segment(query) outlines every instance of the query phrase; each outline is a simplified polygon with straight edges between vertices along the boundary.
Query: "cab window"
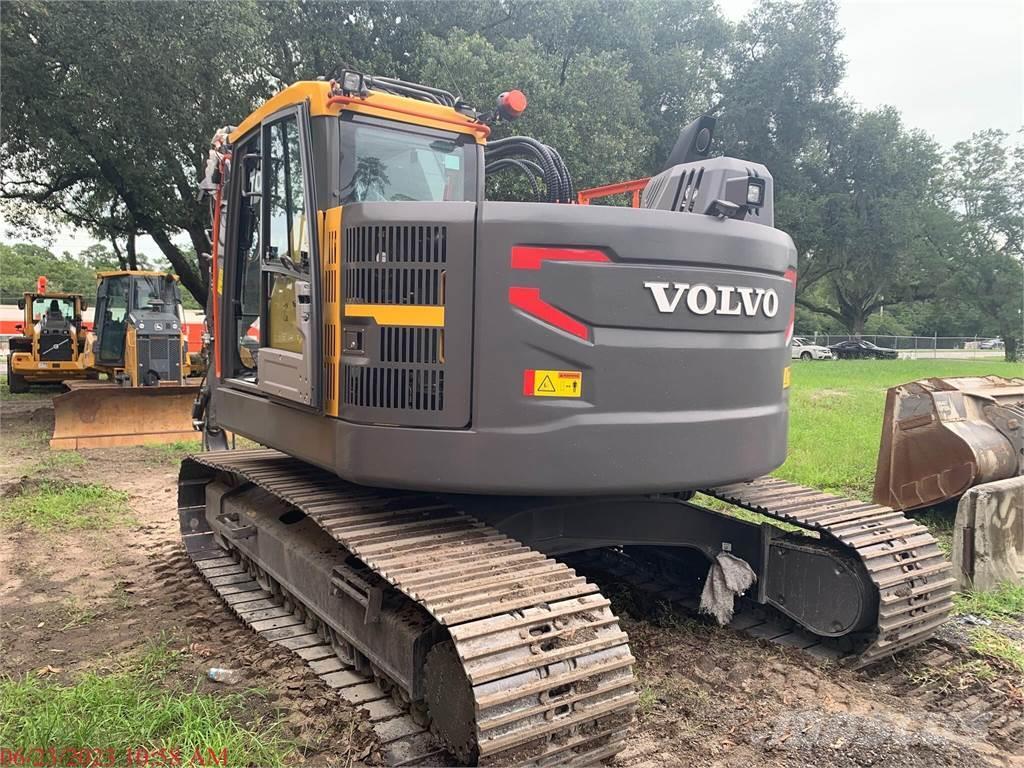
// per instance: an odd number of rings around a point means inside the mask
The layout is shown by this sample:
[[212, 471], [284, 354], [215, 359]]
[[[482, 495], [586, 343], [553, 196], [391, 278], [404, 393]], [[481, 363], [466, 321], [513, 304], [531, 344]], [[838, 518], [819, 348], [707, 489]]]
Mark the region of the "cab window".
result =
[[55, 315], [59, 313], [62, 318], [66, 320], [70, 320], [74, 319], [74, 300], [50, 298], [44, 296], [36, 298], [33, 302], [32, 309], [33, 320], [39, 321], [46, 315]]
[[269, 129], [269, 166], [268, 183], [269, 205], [268, 213], [269, 227], [268, 246], [263, 256], [269, 264], [278, 263], [291, 270], [308, 271], [309, 253], [298, 128], [294, 116], [272, 123]]
[[475, 199], [475, 144], [470, 136], [446, 132], [415, 129], [342, 119], [341, 123], [342, 141], [342, 203], [377, 201], [460, 201]]
[[160, 276], [135, 276], [133, 283], [133, 307], [140, 310], [149, 309], [162, 309], [173, 313], [176, 302], [175, 297], [174, 284], [173, 280]]
[[304, 181], [297, 121], [293, 115], [270, 124], [268, 131], [268, 155], [269, 159], [267, 185], [268, 245], [264, 252], [264, 267], [267, 271], [266, 285], [267, 329], [265, 344], [270, 347], [302, 354], [304, 349], [299, 319], [300, 308], [299, 281], [308, 280], [309, 264], [309, 224], [307, 220], [303, 185]]

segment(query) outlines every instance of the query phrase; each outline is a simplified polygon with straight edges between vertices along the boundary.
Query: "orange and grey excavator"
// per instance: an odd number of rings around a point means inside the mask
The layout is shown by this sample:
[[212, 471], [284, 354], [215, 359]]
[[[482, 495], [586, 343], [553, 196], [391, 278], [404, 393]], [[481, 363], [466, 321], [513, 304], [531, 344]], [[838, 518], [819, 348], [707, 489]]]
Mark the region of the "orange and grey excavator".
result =
[[[758, 162], [711, 156], [714, 118], [704, 116], [683, 129], [663, 171], [635, 185], [634, 207], [578, 205], [570, 172], [555, 149], [525, 135], [490, 140], [491, 124], [513, 120], [527, 105], [522, 93], [509, 90], [485, 114], [436, 87], [346, 70], [338, 81], [297, 82], [215, 137], [202, 187], [212, 197], [214, 253], [210, 256], [210, 367], [194, 413], [208, 451], [186, 458], [179, 473], [179, 517], [185, 549], [213, 589], [258, 633], [302, 656], [320, 677], [378, 718], [390, 716], [378, 702], [386, 695], [450, 755], [435, 762], [589, 766], [620, 752], [637, 701], [628, 639], [590, 573], [630, 574], [723, 620], [750, 607], [761, 636], [866, 665], [928, 639], [950, 613], [955, 579], [929, 530], [890, 507], [844, 498], [765, 476], [785, 460], [797, 249], [774, 224], [772, 175]], [[529, 203], [486, 199], [485, 179], [497, 173], [523, 174], [536, 198]], [[762, 524], [695, 503], [696, 490], [758, 514]], [[243, 435], [267, 448], [226, 451], [228, 433]]]
[[54, 397], [55, 425], [49, 447], [60, 450], [189, 440], [195, 437], [191, 421], [191, 407], [199, 384], [187, 381], [194, 367], [184, 340], [182, 306], [177, 276], [165, 272], [135, 271], [99, 272], [94, 318], [94, 332], [89, 335], [79, 360], [80, 367], [95, 376], [104, 375], [104, 381], [64, 380], [68, 392]]

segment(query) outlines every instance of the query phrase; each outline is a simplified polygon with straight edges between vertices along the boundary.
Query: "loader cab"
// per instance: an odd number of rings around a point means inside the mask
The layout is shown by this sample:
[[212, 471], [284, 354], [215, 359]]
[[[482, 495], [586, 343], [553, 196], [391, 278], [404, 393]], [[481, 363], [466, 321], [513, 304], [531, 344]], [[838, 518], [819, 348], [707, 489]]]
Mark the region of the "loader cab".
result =
[[23, 331], [25, 336], [30, 337], [38, 347], [35, 354], [41, 359], [70, 361], [76, 359], [84, 338], [80, 332], [85, 303], [79, 294], [38, 292], [26, 294], [18, 303], [24, 312]]

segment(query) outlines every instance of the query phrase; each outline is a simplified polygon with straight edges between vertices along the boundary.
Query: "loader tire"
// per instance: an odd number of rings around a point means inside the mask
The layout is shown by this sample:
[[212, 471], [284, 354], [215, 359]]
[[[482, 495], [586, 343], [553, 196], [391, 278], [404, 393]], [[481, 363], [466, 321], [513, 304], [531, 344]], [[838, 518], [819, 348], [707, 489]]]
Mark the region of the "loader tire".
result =
[[7, 362], [7, 380], [9, 391], [13, 394], [20, 394], [29, 392], [29, 385], [24, 376], [13, 373], [12, 359], [10, 353]]

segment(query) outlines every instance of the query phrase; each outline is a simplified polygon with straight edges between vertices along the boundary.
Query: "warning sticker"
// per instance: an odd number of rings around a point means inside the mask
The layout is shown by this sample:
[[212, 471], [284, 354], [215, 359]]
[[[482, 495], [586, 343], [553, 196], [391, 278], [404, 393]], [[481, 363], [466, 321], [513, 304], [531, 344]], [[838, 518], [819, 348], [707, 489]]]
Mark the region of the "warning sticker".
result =
[[579, 398], [582, 394], [582, 371], [539, 370], [529, 369], [524, 371], [523, 384], [523, 394], [527, 396], [550, 397], [570, 397]]

